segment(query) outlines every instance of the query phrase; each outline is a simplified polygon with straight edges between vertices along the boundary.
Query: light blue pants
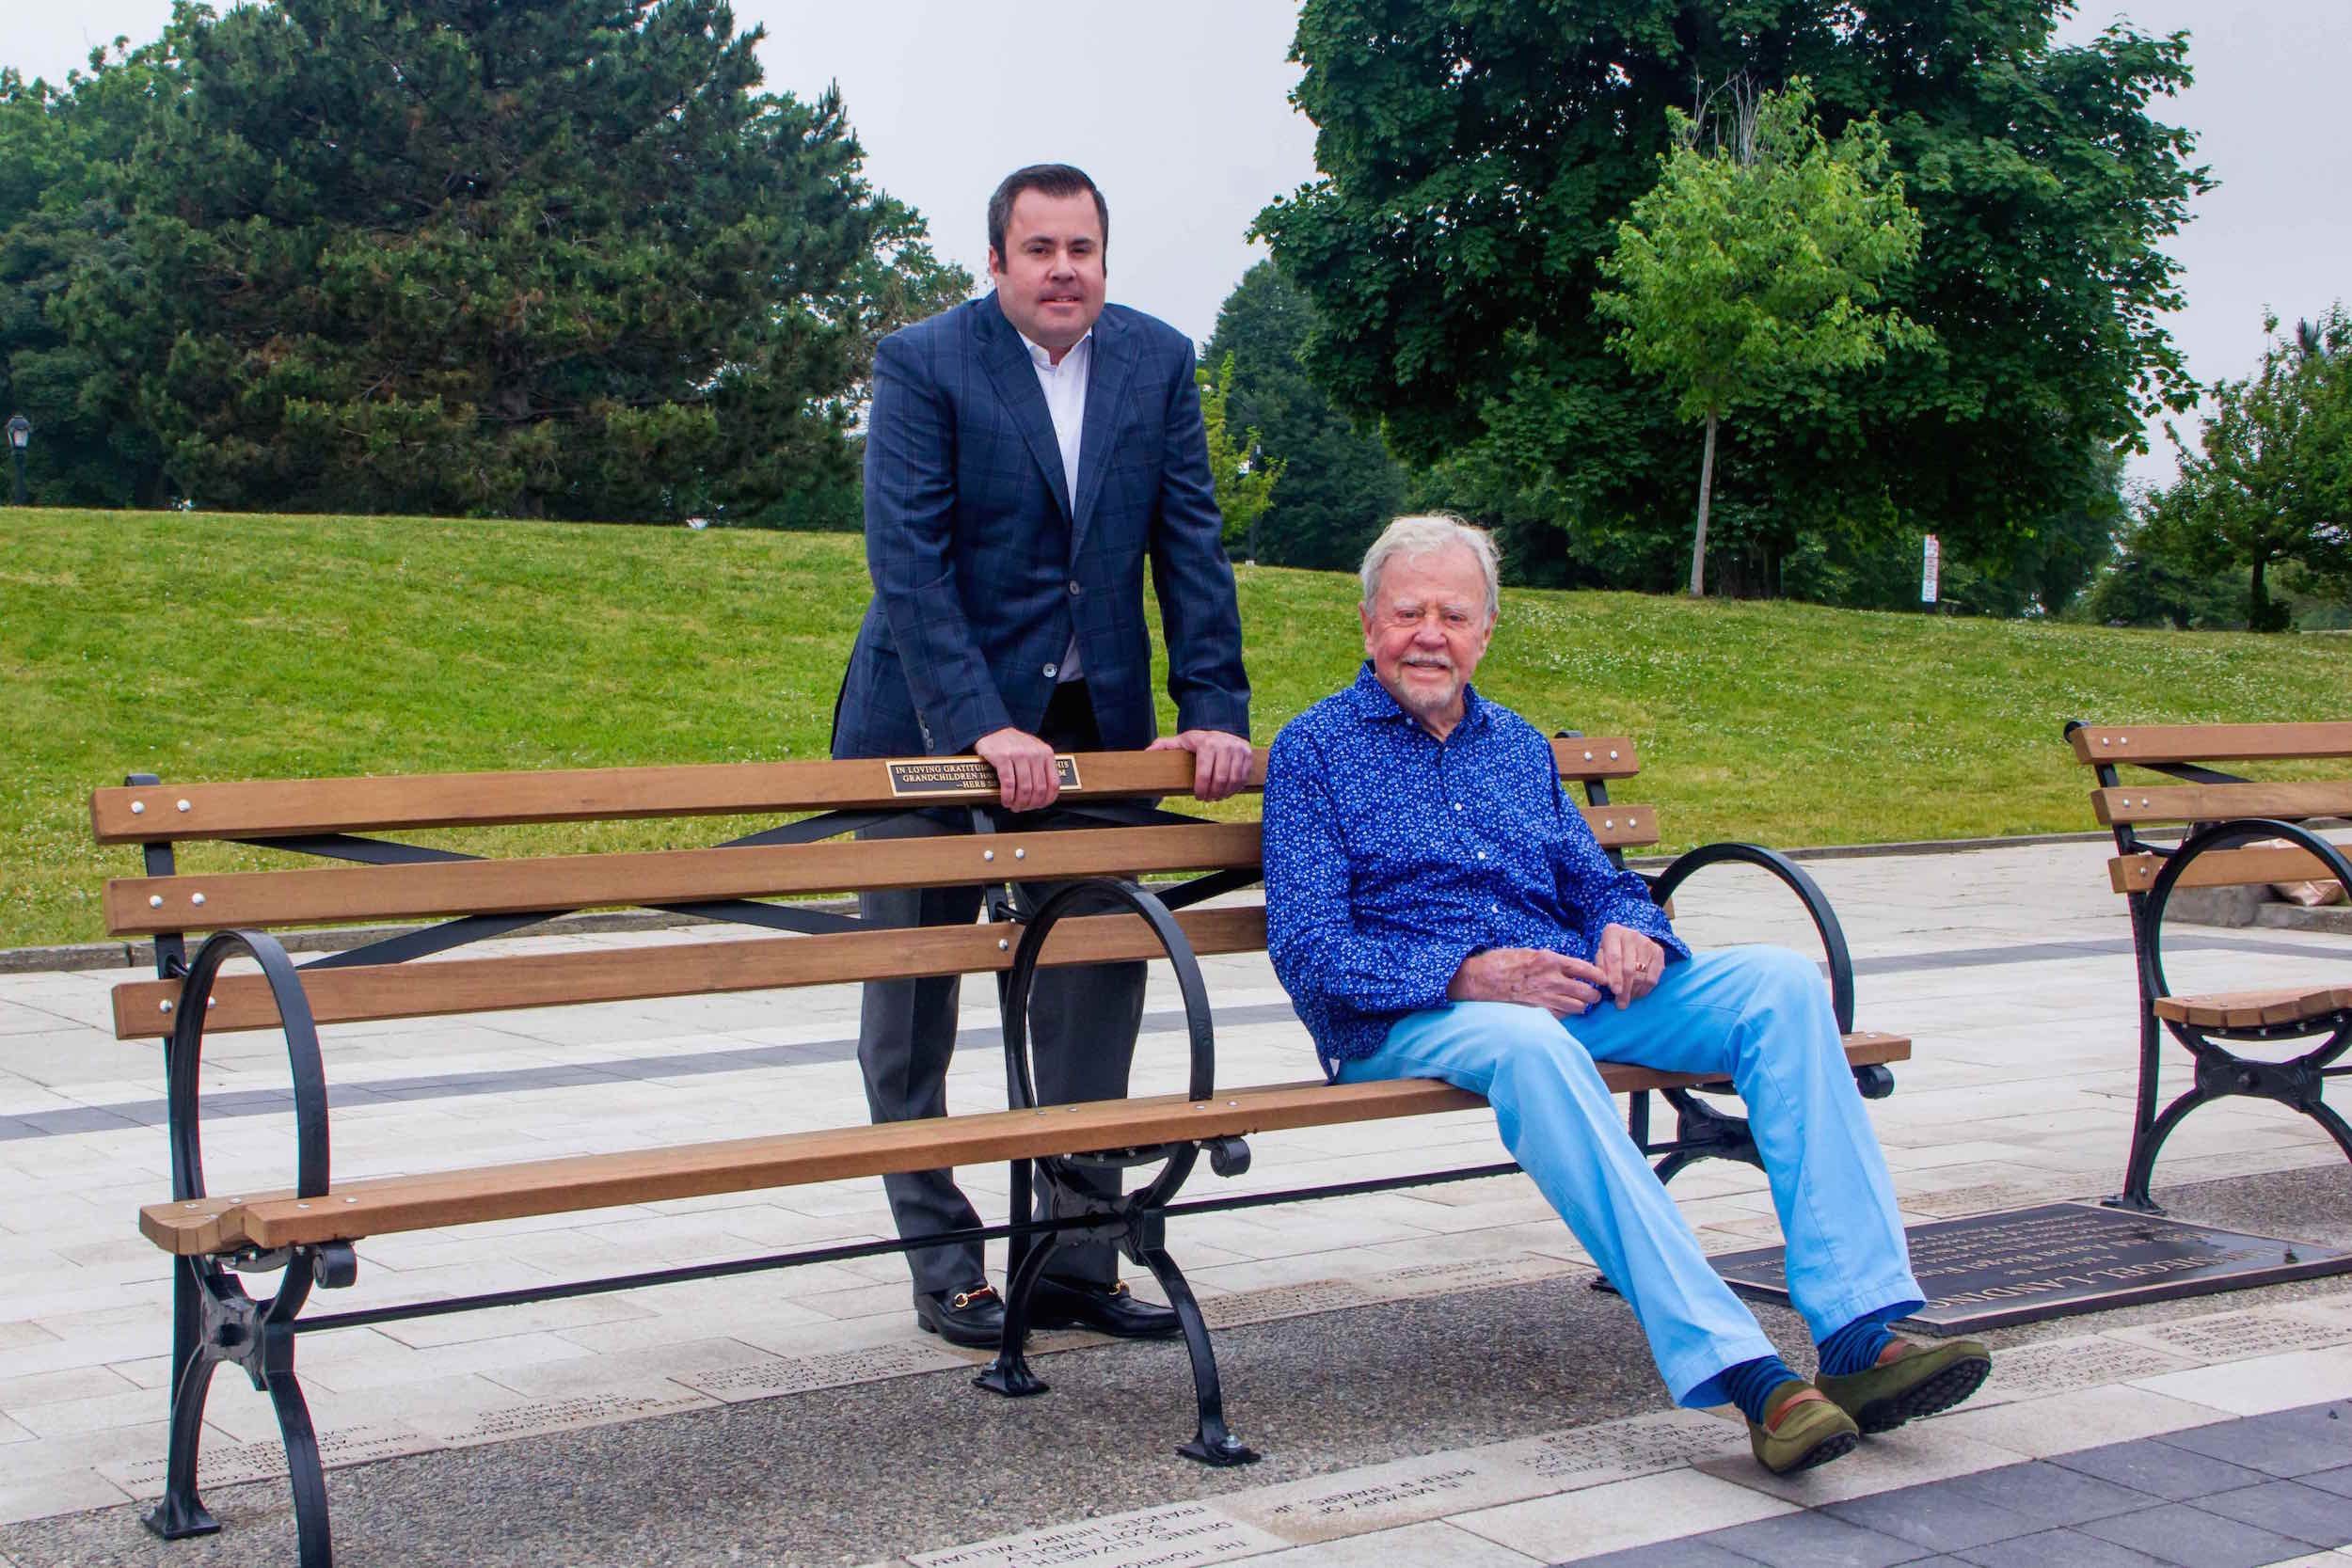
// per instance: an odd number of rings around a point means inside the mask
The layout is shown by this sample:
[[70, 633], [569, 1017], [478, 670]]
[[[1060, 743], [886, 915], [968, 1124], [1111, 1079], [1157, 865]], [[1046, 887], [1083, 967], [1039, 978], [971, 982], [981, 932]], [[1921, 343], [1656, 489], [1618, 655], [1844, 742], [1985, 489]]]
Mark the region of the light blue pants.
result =
[[1411, 1014], [1395, 1024], [1375, 1054], [1340, 1064], [1342, 1083], [1411, 1077], [1441, 1079], [1486, 1097], [1504, 1144], [1635, 1312], [1663, 1379], [1679, 1404], [1724, 1403], [1721, 1371], [1774, 1351], [1752, 1314], [1713, 1272], [1689, 1226], [1628, 1134], [1618, 1104], [1594, 1067], [1597, 1061], [1729, 1077], [1744, 1101], [1786, 1241], [1790, 1297], [1818, 1342], [1859, 1317], [1887, 1323], [1922, 1305], [1884, 1164], [1847, 1064], [1825, 985], [1813, 961], [1781, 948], [1747, 947], [1706, 952], [1668, 966], [1658, 988], [1621, 1011], [1611, 1001], [1564, 1022], [1536, 1006], [1466, 1002]]

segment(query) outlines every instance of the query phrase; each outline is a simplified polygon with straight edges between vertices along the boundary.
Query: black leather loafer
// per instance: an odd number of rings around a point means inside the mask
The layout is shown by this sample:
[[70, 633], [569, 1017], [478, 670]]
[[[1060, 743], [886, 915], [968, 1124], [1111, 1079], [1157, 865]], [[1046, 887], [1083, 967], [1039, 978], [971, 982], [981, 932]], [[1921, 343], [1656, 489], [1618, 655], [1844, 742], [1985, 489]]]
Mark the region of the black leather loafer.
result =
[[969, 1348], [990, 1349], [1001, 1346], [1005, 1323], [1002, 1304], [995, 1289], [983, 1281], [966, 1290], [914, 1294], [914, 1301], [919, 1327], [925, 1332], [936, 1334], [952, 1344]]
[[1030, 1322], [1039, 1328], [1080, 1327], [1124, 1338], [1161, 1338], [1180, 1335], [1183, 1329], [1174, 1310], [1152, 1306], [1134, 1298], [1123, 1281], [1107, 1286], [1077, 1285], [1041, 1277], [1030, 1298]]

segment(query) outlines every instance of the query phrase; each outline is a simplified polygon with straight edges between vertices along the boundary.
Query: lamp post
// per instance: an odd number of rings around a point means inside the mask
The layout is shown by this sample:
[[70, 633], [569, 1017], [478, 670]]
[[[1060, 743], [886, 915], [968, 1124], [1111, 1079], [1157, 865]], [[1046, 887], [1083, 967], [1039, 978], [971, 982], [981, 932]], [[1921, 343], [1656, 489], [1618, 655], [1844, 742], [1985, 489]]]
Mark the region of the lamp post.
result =
[[24, 472], [24, 456], [32, 428], [31, 423], [21, 412], [11, 418], [6, 427], [13, 473], [13, 505], [22, 507], [27, 504]]

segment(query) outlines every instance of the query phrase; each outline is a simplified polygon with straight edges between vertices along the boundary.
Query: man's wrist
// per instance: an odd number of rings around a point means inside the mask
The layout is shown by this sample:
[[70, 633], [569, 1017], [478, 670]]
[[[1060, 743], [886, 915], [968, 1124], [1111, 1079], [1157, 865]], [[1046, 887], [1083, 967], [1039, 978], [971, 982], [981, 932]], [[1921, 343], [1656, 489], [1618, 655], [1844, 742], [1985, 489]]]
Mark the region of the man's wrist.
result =
[[1180, 710], [1176, 726], [1177, 734], [1194, 731], [1203, 731], [1231, 735], [1245, 740], [1248, 739], [1248, 725], [1246, 714], [1238, 716], [1228, 713], [1203, 714]]

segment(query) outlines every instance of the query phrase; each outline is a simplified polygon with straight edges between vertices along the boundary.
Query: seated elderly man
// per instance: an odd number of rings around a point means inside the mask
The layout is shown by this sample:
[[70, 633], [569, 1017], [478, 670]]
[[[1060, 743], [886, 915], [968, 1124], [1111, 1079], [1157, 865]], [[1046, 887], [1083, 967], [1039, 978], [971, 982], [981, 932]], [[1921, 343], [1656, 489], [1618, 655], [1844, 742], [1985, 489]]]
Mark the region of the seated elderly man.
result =
[[[1990, 1370], [1989, 1352], [1974, 1340], [1923, 1345], [1893, 1338], [1883, 1325], [1922, 1305], [1883, 1164], [1844, 1055], [1825, 985], [1811, 961], [1781, 949], [1752, 947], [1692, 954], [1634, 875], [1614, 868], [1561, 789], [1550, 747], [1532, 725], [1470, 686], [1499, 612], [1496, 550], [1486, 533], [1448, 517], [1407, 517], [1391, 524], [1362, 562], [1365, 662], [1354, 683], [1285, 725], [1271, 750], [1263, 810], [1269, 954], [1334, 1081], [1439, 1078], [1486, 1097], [1505, 1145], [1635, 1312], [1667, 1386], [1680, 1404], [1736, 1403], [1747, 1417], [1755, 1457], [1774, 1473], [1796, 1471], [1848, 1453], [1859, 1437], [1953, 1405], [1975, 1392]], [[1596, 1061], [1729, 1077], [1745, 1100], [1785, 1237], [1791, 1298], [1820, 1346], [1817, 1380], [1798, 1379], [1719, 1276], [1626, 1130]]]

